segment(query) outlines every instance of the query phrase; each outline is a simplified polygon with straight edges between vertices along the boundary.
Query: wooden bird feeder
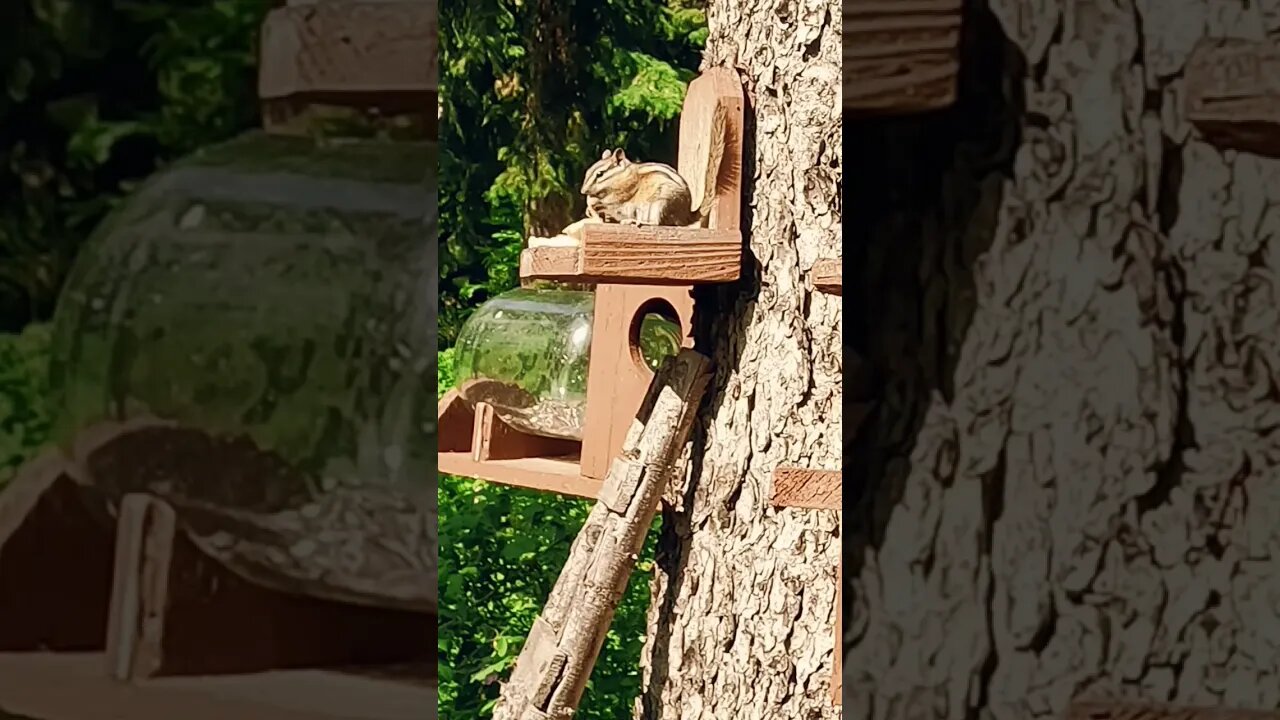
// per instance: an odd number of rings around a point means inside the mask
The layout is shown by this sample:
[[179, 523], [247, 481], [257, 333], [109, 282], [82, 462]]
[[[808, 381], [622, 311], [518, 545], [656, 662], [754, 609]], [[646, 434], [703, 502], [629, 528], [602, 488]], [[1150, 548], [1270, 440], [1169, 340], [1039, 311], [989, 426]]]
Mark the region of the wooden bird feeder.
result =
[[1259, 41], [1236, 39], [1203, 40], [1193, 51], [1185, 69], [1186, 117], [1203, 135], [1207, 141], [1220, 147], [1280, 158], [1280, 45], [1275, 40]]
[[687, 179], [704, 178], [713, 116], [719, 106], [728, 111], [724, 155], [707, 228], [639, 227], [610, 224], [585, 225], [581, 244], [576, 247], [538, 247], [524, 251], [521, 262], [522, 278], [596, 284], [588, 376], [585, 432], [581, 442], [535, 437], [504, 424], [484, 402], [473, 408], [453, 391], [441, 399], [438, 422], [440, 472], [594, 499], [654, 377], [637, 350], [640, 319], [655, 310], [680, 324], [683, 347], [692, 347], [693, 284], [731, 281], [738, 279], [742, 248], [740, 225], [743, 107], [742, 84], [733, 70], [715, 67], [691, 82], [681, 115], [679, 172]]
[[[429, 614], [283, 594], [250, 582], [207, 555], [177, 528], [174, 508], [150, 495], [126, 495], [115, 507], [101, 491], [84, 483], [64, 450], [52, 450], [24, 466], [0, 493], [0, 713], [68, 720], [110, 718], [145, 720], [240, 718], [248, 720], [317, 720], [361, 717], [382, 720], [430, 716], [435, 709], [435, 624]], [[303, 133], [313, 106], [345, 107], [383, 117], [416, 116], [432, 131], [436, 118], [436, 0], [339, 0], [332, 2], [296, 2], [270, 11], [263, 28], [261, 86], [266, 130], [275, 133]], [[378, 664], [381, 674], [304, 670]]]
[[843, 108], [850, 115], [900, 115], [941, 109], [952, 104], [956, 98], [962, 9], [963, 0], [844, 0], [842, 16], [843, 70]]

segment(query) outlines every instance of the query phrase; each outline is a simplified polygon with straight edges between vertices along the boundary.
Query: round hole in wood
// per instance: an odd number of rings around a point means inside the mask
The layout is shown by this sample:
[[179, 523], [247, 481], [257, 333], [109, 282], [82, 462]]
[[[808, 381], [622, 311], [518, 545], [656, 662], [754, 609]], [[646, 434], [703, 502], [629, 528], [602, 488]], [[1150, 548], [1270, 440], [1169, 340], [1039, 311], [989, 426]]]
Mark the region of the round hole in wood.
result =
[[630, 322], [628, 333], [628, 344], [633, 362], [645, 372], [651, 372], [657, 369], [665, 359], [678, 353], [683, 343], [683, 331], [679, 315], [670, 303], [660, 298], [653, 298], [644, 303], [637, 309]]

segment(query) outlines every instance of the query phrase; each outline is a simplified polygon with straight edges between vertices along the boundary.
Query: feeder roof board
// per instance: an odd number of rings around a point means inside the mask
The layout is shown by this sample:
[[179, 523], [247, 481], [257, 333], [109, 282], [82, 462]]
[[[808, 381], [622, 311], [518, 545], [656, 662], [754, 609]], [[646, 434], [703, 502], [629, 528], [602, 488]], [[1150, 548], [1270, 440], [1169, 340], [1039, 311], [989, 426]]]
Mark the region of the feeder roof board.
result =
[[955, 101], [959, 59], [962, 0], [844, 0], [842, 18], [843, 70], [843, 108], [853, 115], [902, 115], [941, 109]]

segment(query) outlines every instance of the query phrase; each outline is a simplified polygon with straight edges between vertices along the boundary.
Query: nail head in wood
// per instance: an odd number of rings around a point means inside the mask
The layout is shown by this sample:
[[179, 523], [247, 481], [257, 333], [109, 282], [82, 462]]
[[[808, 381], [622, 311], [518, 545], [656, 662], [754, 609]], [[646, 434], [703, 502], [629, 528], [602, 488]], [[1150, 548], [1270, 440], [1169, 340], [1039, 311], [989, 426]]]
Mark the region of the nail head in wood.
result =
[[1194, 50], [1185, 68], [1186, 110], [1187, 118], [1209, 142], [1218, 146], [1269, 156], [1280, 156], [1280, 44], [1273, 40], [1216, 39], [1201, 41]]

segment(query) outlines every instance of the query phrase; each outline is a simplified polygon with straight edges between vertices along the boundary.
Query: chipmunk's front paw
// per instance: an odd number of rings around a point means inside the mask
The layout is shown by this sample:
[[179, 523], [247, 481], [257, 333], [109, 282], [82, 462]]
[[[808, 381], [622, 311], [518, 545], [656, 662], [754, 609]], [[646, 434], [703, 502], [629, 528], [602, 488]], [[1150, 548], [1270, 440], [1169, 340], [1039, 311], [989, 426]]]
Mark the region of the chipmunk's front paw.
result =
[[642, 223], [637, 219], [631, 218], [627, 218], [621, 220], [619, 224], [639, 227]]

